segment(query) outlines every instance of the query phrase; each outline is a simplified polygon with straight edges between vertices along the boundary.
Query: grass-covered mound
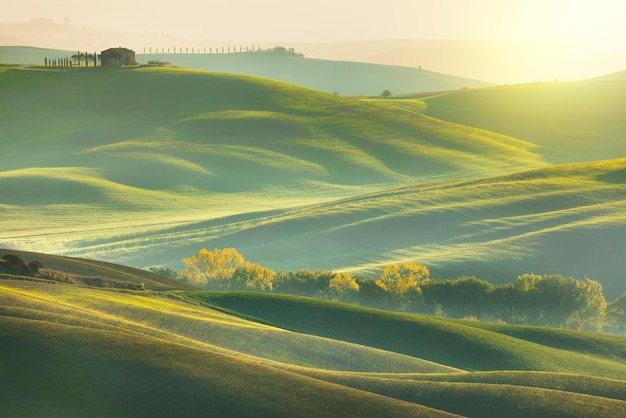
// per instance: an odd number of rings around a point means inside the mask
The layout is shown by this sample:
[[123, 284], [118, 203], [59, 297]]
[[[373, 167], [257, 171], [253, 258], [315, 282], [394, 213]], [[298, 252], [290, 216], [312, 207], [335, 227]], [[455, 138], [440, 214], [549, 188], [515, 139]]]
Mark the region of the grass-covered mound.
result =
[[445, 120], [517, 137], [541, 146], [540, 153], [553, 163], [563, 163], [579, 161], [590, 161], [622, 157], [626, 150], [623, 139], [626, 133], [626, 128], [623, 122], [623, 110], [626, 105], [626, 82], [617, 73], [614, 77], [608, 76], [604, 79], [563, 83], [549, 83], [495, 87], [443, 94], [425, 99], [426, 105], [426, 114]]
[[[477, 376], [478, 383], [468, 382], [458, 382], [453, 379], [429, 380], [377, 377], [341, 374], [330, 375], [326, 373], [323, 378], [332, 382], [404, 400], [442, 409], [465, 416], [497, 417], [502, 416], [523, 418], [528, 417], [565, 416], [578, 417], [621, 416], [626, 413], [626, 404], [623, 397], [626, 386], [623, 381], [613, 381], [602, 378], [599, 383], [619, 388], [620, 398], [608, 398], [601, 395], [597, 396], [565, 390], [561, 386], [557, 389], [545, 389], [540, 387], [520, 385], [516, 379], [513, 384], [501, 383], [488, 383], [489, 378], [483, 381]], [[573, 376], [577, 381], [581, 376]], [[482, 375], [478, 373], [469, 376]]]
[[[598, 352], [590, 354], [553, 348], [548, 338], [546, 343], [528, 341], [510, 336], [503, 332], [489, 331], [457, 321], [421, 315], [388, 312], [333, 302], [282, 295], [243, 293], [195, 292], [186, 295], [204, 304], [254, 320], [294, 331], [327, 337], [375, 347], [416, 357], [466, 370], [527, 370], [561, 372], [622, 379], [626, 376], [626, 359], [621, 352], [602, 353]], [[578, 332], [579, 337], [594, 339], [594, 335]], [[622, 348], [626, 345], [626, 338], [617, 337]], [[516, 326], [501, 327], [515, 330]]]

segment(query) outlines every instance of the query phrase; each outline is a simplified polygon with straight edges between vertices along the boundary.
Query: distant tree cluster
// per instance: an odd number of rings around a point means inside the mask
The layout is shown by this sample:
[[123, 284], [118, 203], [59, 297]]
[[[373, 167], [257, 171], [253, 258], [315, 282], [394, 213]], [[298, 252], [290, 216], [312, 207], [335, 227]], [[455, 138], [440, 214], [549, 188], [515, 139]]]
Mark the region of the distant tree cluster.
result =
[[433, 279], [425, 266], [408, 262], [384, 267], [376, 278], [318, 270], [278, 271], [247, 261], [233, 248], [209, 250], [203, 249], [192, 257], [183, 259], [186, 268], [179, 273], [168, 268], [165, 275], [179, 279], [208, 290], [241, 290], [264, 291], [330, 299], [390, 310], [429, 314], [447, 317], [577, 329], [626, 333], [626, 293], [612, 303], [607, 304], [599, 282], [588, 279], [583, 280], [554, 274], [548, 275], [523, 274], [514, 282], [496, 286], [486, 281], [473, 277], [462, 277], [452, 280]]

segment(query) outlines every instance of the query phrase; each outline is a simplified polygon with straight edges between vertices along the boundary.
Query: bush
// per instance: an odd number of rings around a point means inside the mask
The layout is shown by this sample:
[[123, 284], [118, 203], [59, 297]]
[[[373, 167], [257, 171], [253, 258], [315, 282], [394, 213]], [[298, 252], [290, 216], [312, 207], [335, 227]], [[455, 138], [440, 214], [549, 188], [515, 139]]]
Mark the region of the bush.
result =
[[42, 265], [39, 261], [35, 261], [31, 263], [36, 270], [33, 274], [30, 267], [18, 256], [13, 254], [5, 254], [2, 258], [0, 264], [0, 272], [16, 275], [29, 276], [37, 273]]

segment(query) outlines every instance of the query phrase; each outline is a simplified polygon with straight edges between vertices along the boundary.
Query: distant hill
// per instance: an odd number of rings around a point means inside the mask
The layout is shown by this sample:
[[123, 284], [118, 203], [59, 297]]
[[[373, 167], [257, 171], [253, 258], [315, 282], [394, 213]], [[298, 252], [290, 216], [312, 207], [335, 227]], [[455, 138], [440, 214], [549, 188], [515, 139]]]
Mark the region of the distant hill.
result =
[[626, 67], [626, 53], [611, 52], [561, 43], [466, 40], [442, 40], [398, 39], [348, 43], [306, 44], [289, 45], [306, 52], [307, 56], [331, 59], [336, 59], [421, 68], [443, 73], [449, 73], [473, 79], [485, 80], [498, 84], [509, 84], [539, 82], [551, 82], [555, 80], [568, 81], [586, 79]]
[[0, 46], [0, 63], [7, 64], [18, 64], [22, 65], [27, 64], [44, 64], [44, 58], [57, 59], [70, 57], [78, 51], [70, 51], [58, 49], [54, 49], [19, 46]]
[[489, 83], [415, 68], [343, 61], [335, 61], [306, 58], [266, 52], [262, 53], [205, 54], [138, 54], [138, 62], [145, 62], [152, 60], [170, 61], [173, 65], [197, 69], [258, 76], [290, 83], [327, 92], [350, 96], [378, 96], [385, 90], [389, 90], [394, 94], [456, 90], [464, 88], [477, 88], [492, 85]]
[[423, 100], [426, 104], [425, 114], [448, 121], [513, 136], [541, 146], [539, 152], [551, 163], [563, 163], [579, 161], [591, 161], [626, 156], [624, 113], [626, 106], [626, 81], [615, 77], [608, 76], [603, 79], [565, 83], [547, 83], [498, 87], [438, 95]]
[[[336, 93], [347, 96], [378, 96], [386, 89], [395, 94], [456, 90], [463, 88], [476, 88], [490, 85], [490, 83], [413, 68], [341, 61], [334, 61], [304, 58], [289, 54], [266, 52], [250, 52], [246, 53], [145, 54], [137, 53], [137, 61], [144, 64], [151, 60], [170, 62], [175, 66], [202, 70], [257, 76], [294, 84], [331, 93]], [[24, 47], [0, 47], [0, 63], [42, 64], [45, 58], [70, 57], [75, 51], [63, 51]]]
[[603, 76], [596, 78], [599, 80], [622, 80], [622, 81], [626, 80], [626, 70], [625, 70], [613, 73]]

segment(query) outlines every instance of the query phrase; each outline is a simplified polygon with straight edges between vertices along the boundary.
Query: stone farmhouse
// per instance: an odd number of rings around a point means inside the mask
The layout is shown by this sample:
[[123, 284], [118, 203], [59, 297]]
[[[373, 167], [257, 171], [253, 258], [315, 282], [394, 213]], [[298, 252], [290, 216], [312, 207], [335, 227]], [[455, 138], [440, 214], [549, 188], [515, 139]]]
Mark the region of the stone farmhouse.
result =
[[105, 50], [101, 52], [101, 64], [103, 67], [108, 66], [136, 65], [137, 63], [135, 59], [135, 52], [131, 50], [126, 48], [119, 47], [117, 48], [112, 48]]

